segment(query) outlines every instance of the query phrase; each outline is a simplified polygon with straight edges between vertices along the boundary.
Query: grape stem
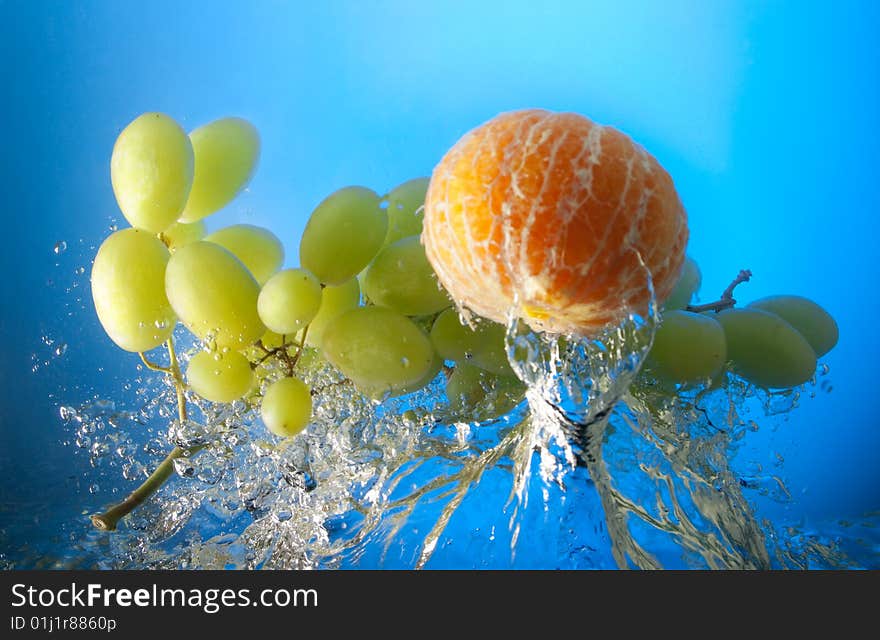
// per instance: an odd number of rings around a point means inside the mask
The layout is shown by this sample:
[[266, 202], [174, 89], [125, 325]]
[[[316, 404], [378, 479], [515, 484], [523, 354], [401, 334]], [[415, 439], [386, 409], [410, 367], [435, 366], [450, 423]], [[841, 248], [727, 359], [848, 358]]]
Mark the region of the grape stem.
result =
[[[275, 348], [267, 348], [259, 339], [254, 345], [261, 350], [265, 353], [259, 359], [250, 364], [252, 370], [256, 369], [264, 362], [271, 357], [275, 356], [283, 362], [289, 378], [293, 376], [293, 370], [299, 359], [304, 348], [309, 326], [307, 324], [303, 331], [302, 337], [300, 342], [286, 342], [286, 335], [282, 335], [282, 346]], [[293, 345], [297, 346], [297, 351], [293, 357], [289, 355], [288, 348]]]
[[[175, 447], [158, 466], [149, 477], [124, 500], [102, 513], [93, 515], [89, 518], [95, 527], [104, 531], [114, 531], [120, 519], [132, 511], [159, 489], [173, 473], [175, 460], [183, 456], [189, 456], [201, 450], [206, 445], [197, 445], [189, 448]], [[149, 361], [143, 353], [139, 353], [141, 360], [148, 369], [162, 372], [173, 377], [177, 399], [178, 415], [181, 425], [187, 421], [187, 410], [185, 394], [185, 384], [181, 373], [172, 338], [166, 342], [170, 363], [169, 367], [163, 367]]]
[[700, 305], [688, 305], [684, 310], [695, 313], [700, 313], [708, 311], [714, 311], [717, 313], [721, 311], [735, 306], [736, 302], [733, 296], [734, 289], [740, 284], [749, 281], [753, 273], [749, 270], [740, 270], [737, 276], [724, 291], [719, 300], [714, 302]]
[[150, 370], [171, 374], [171, 370], [170, 367], [165, 367], [154, 363], [148, 360], [146, 356], [143, 352], [139, 352], [138, 354], [145, 367]]

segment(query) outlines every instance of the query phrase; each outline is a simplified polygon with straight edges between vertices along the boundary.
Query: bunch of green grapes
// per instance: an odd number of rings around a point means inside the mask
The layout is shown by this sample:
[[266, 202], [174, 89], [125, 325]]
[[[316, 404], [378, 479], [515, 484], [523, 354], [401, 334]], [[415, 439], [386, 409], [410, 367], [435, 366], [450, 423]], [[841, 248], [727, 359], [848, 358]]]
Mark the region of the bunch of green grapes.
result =
[[838, 327], [832, 316], [816, 302], [804, 297], [793, 295], [777, 295], [754, 301], [743, 308], [736, 308], [732, 294], [735, 286], [751, 277], [749, 272], [742, 272], [717, 302], [701, 305], [690, 305], [701, 284], [701, 276], [698, 266], [691, 258], [687, 258], [678, 282], [664, 305], [652, 348], [646, 362], [646, 372], [662, 382], [686, 386], [718, 383], [728, 369], [751, 384], [768, 389], [784, 389], [798, 386], [810, 380], [816, 371], [817, 359], [829, 352], [838, 341]]
[[97, 314], [108, 335], [122, 349], [139, 353], [149, 365], [144, 353], [169, 342], [178, 320], [197, 338], [202, 349], [190, 358], [185, 372], [164, 367], [178, 385], [213, 403], [229, 403], [242, 399], [255, 403], [268, 430], [281, 437], [295, 436], [311, 422], [313, 393], [296, 370], [304, 351], [330, 362], [359, 392], [376, 399], [413, 392], [434, 381], [447, 359], [450, 395], [461, 414], [476, 406], [495, 386], [511, 390], [516, 386], [504, 352], [504, 328], [487, 322], [471, 328], [461, 323], [429, 264], [419, 238], [428, 178], [419, 178], [399, 185], [384, 196], [360, 185], [343, 188], [325, 198], [311, 214], [300, 242], [301, 267], [282, 270], [285, 254], [282, 242], [269, 230], [239, 223], [208, 234], [203, 219], [227, 205], [251, 180], [259, 158], [260, 142], [256, 128], [241, 118], [223, 118], [187, 133], [170, 116], [149, 112], [132, 121], [117, 138], [111, 158], [111, 181], [119, 207], [131, 227], [114, 232], [99, 248], [92, 272], [92, 291]]

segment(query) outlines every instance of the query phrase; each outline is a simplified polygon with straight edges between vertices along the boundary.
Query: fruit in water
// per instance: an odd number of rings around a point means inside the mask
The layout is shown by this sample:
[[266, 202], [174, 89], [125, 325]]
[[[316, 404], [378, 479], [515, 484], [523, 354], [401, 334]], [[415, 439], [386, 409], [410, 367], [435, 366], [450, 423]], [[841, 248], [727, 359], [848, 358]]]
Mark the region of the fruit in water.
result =
[[717, 376], [725, 365], [727, 358], [726, 340], [724, 330], [717, 320], [710, 316], [679, 310], [664, 312], [662, 321], [655, 334], [652, 348], [649, 354], [647, 365], [652, 372], [670, 382], [685, 384], [704, 382]]
[[452, 305], [448, 295], [440, 288], [433, 270], [426, 257], [418, 236], [411, 236], [392, 243], [381, 250], [367, 269], [364, 278], [364, 293], [372, 303], [388, 307], [407, 315], [414, 316], [434, 314]]
[[251, 388], [253, 384], [253, 372], [247, 359], [242, 354], [228, 349], [226, 352], [217, 352], [213, 353], [202, 351], [192, 357], [187, 367], [186, 376], [187, 382], [196, 393], [204, 398], [213, 402], [224, 403], [232, 402], [244, 396]]
[[423, 376], [414, 382], [410, 384], [403, 385], [392, 390], [390, 396], [398, 396], [417, 391], [427, 386], [436, 378], [443, 366], [443, 359], [434, 351], [431, 363]]
[[514, 408], [524, 398], [525, 386], [513, 376], [499, 376], [465, 363], [458, 363], [447, 381], [446, 392], [450, 408], [454, 413], [471, 420], [485, 420], [499, 417]]
[[646, 312], [650, 296], [640, 258], [651, 273], [658, 303], [665, 301], [679, 274], [688, 237], [687, 218], [669, 175], [643, 148], [614, 128], [597, 125], [581, 115], [532, 109], [502, 114], [465, 135], [444, 157], [433, 172], [426, 199], [423, 236], [427, 256], [444, 287], [458, 304], [496, 322], [505, 323], [512, 307], [535, 330], [590, 335], [632, 311]]
[[664, 303], [663, 308], [668, 311], [682, 309], [689, 305], [695, 293], [698, 291], [701, 284], [701, 273], [696, 262], [689, 257], [686, 257], [679, 277], [672, 291]]
[[188, 223], [176, 222], [166, 229], [161, 235], [163, 240], [171, 252], [181, 247], [193, 242], [203, 239], [206, 234], [206, 228], [204, 222], [199, 221], [192, 223]]
[[221, 229], [207, 236], [205, 240], [219, 245], [225, 248], [238, 258], [248, 269], [261, 286], [275, 273], [280, 269], [284, 260], [284, 249], [280, 240], [269, 230], [261, 227], [245, 224], [235, 224]]
[[382, 246], [386, 246], [403, 238], [421, 234], [424, 214], [423, 207], [430, 178], [423, 177], [410, 180], [399, 185], [390, 191], [383, 199], [387, 204], [388, 229]]
[[211, 242], [198, 241], [178, 249], [170, 258], [165, 274], [165, 288], [170, 304], [182, 321], [193, 334], [204, 340], [213, 340], [218, 348], [227, 347], [239, 349], [255, 342], [266, 330], [258, 315], [257, 306], [259, 286], [249, 271], [234, 255], [222, 247]]
[[324, 331], [328, 324], [343, 313], [357, 307], [360, 302], [360, 287], [357, 278], [353, 278], [340, 285], [324, 287], [319, 308], [317, 313], [310, 323], [306, 337], [306, 344], [317, 348], [321, 347]]
[[303, 233], [300, 244], [300, 261], [302, 266], [316, 275], [324, 285], [339, 285], [354, 277], [366, 267], [379, 251], [386, 235], [388, 220], [386, 213], [380, 206], [380, 197], [373, 191], [363, 187], [353, 186], [338, 190], [322, 201], [312, 213]]
[[211, 122], [192, 131], [189, 136], [194, 154], [194, 176], [190, 193], [180, 217], [183, 222], [193, 222], [213, 213], [227, 205], [250, 181], [255, 171], [260, 153], [260, 139], [256, 128], [245, 119], [229, 117]]
[[803, 297], [790, 295], [778, 295], [761, 299], [750, 303], [747, 307], [759, 309], [773, 313], [785, 320], [803, 336], [813, 349], [817, 357], [821, 357], [827, 353], [837, 344], [839, 334], [837, 323], [829, 313], [819, 305], [811, 300]]
[[323, 337], [322, 350], [328, 361], [356, 384], [361, 391], [378, 398], [385, 393], [397, 391], [420, 381], [428, 372], [434, 360], [433, 348], [429, 339], [408, 317], [385, 307], [371, 306], [357, 308], [346, 312], [335, 319], [326, 327]]
[[715, 316], [724, 329], [727, 346], [727, 356], [735, 372], [748, 381], [765, 388], [789, 388], [805, 383], [813, 376], [816, 368], [816, 356], [811, 346], [797, 330], [777, 315], [760, 309], [746, 308], [725, 310]]
[[134, 120], [121, 132], [115, 143], [111, 158], [111, 183], [119, 206], [124, 216], [133, 227], [156, 233], [162, 232], [177, 220], [188, 198], [193, 180], [194, 155], [192, 145], [184, 130], [169, 116], [159, 113], [145, 113]]
[[474, 354], [480, 347], [482, 343], [482, 337], [480, 333], [461, 322], [456, 309], [450, 308], [439, 314], [435, 320], [430, 332], [430, 338], [439, 355], [445, 359], [457, 362], [462, 362], [472, 359]]
[[308, 424], [311, 419], [312, 407], [311, 393], [307, 385], [296, 377], [285, 377], [269, 385], [264, 394], [261, 405], [261, 418], [269, 430], [276, 435], [283, 437], [291, 437], [301, 432]]
[[269, 329], [279, 334], [294, 334], [310, 323], [320, 309], [322, 294], [320, 283], [314, 275], [305, 269], [287, 269], [277, 273], [267, 281], [260, 292], [258, 299], [258, 312], [261, 320]]
[[96, 255], [91, 274], [91, 289], [97, 315], [108, 336], [122, 349], [133, 352], [145, 352], [165, 342], [170, 336], [177, 319], [165, 293], [165, 273], [169, 258], [169, 251], [162, 242], [150, 233], [136, 229], [124, 229], [114, 233], [103, 242]]
[[430, 337], [435, 349], [442, 358], [460, 363], [465, 362], [500, 375], [513, 375], [506, 353], [505, 338], [505, 329], [502, 325], [482, 319], [474, 329], [462, 323], [456, 309], [450, 308], [439, 314], [435, 320], [430, 332]]

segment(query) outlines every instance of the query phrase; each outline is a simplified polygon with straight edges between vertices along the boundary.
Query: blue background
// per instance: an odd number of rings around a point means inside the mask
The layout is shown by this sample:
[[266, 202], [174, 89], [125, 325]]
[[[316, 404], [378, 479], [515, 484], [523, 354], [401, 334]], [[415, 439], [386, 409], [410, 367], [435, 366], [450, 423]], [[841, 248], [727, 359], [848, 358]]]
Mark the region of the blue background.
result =
[[[575, 111], [620, 128], [648, 148], [671, 173], [690, 215], [690, 251], [704, 270], [703, 299], [715, 299], [740, 268], [750, 268], [756, 277], [737, 291], [742, 302], [774, 293], [805, 294], [825, 305], [840, 322], [841, 342], [827, 358], [833, 390], [803, 400], [781, 431], [763, 436], [785, 459], [785, 474], [795, 502], [786, 515], [809, 522], [853, 518], [880, 507], [880, 437], [876, 389], [878, 285], [877, 244], [880, 51], [876, 45], [880, 10], [875, 2], [426, 2], [39, 2], [0, 0], [0, 82], [3, 137], [0, 171], [0, 213], [3, 217], [0, 340], [0, 543], [10, 546], [59, 534], [59, 522], [79, 516], [88, 501], [88, 462], [73, 454], [57, 412], [59, 404], [74, 404], [131, 376], [136, 358], [118, 351], [103, 334], [92, 309], [87, 280], [91, 257], [114, 221], [121, 223], [109, 182], [109, 154], [119, 130], [143, 111], [166, 111], [189, 129], [226, 114], [247, 117], [264, 137], [261, 166], [247, 193], [209, 221], [211, 230], [236, 221], [268, 226], [286, 242], [288, 265], [295, 265], [299, 235], [312, 208], [328, 193], [345, 184], [364, 184], [381, 192], [411, 177], [425, 175], [462, 133], [500, 112], [528, 106]], [[69, 248], [58, 256], [52, 248], [63, 239]], [[52, 351], [63, 342], [69, 346], [61, 357]]]

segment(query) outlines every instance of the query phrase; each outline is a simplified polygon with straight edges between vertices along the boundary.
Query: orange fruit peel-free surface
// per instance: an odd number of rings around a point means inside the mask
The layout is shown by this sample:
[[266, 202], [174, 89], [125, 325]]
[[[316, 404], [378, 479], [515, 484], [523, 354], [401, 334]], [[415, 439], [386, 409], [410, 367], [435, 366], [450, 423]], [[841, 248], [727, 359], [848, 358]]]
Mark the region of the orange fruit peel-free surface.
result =
[[435, 167], [427, 193], [422, 240], [439, 280], [459, 306], [504, 324], [512, 311], [536, 330], [588, 336], [632, 313], [647, 313], [650, 296], [645, 268], [650, 271], [658, 304], [670, 294], [682, 266], [688, 237], [687, 216], [669, 175], [646, 150], [612, 127], [599, 125], [578, 114], [531, 109], [501, 114], [463, 136]]

